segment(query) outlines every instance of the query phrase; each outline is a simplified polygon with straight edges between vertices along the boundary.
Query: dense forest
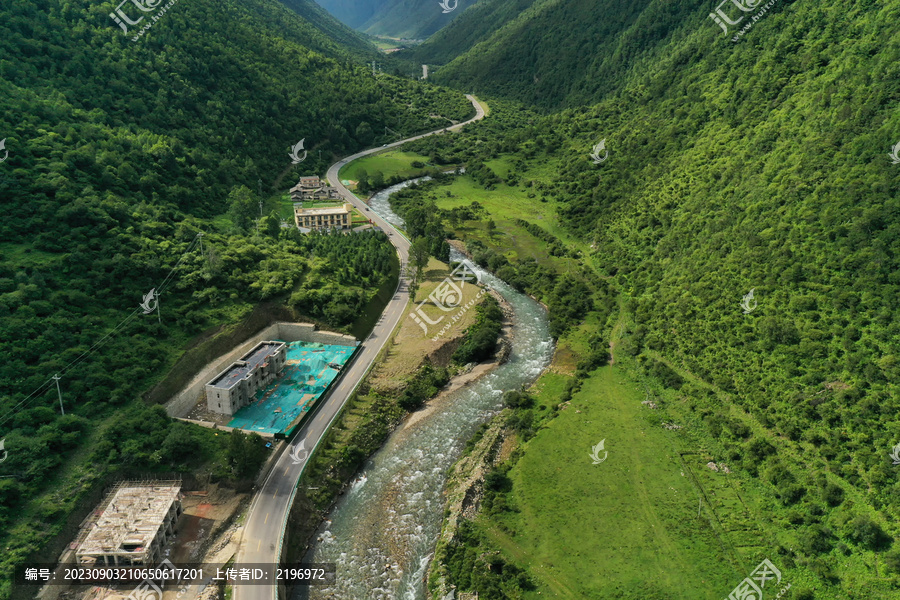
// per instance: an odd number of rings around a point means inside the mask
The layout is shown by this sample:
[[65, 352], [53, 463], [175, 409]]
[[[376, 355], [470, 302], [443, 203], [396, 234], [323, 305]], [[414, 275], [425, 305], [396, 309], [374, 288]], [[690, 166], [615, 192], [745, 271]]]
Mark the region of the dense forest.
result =
[[[499, 218], [471, 199], [442, 210], [445, 176], [396, 194], [395, 209], [407, 220], [416, 264], [448, 256], [446, 238], [465, 228], [473, 237], [467, 247], [475, 260], [548, 306], [553, 337], [580, 336], [571, 376], [553, 403], [564, 404], [608, 360], [610, 340], [660, 392], [659, 410], [680, 409], [692, 419], [680, 438], [727, 462], [767, 507], [768, 546], [781, 562], [816, 580], [795, 598], [886, 598], [900, 586], [898, 471], [889, 452], [900, 440], [900, 337], [895, 299], [900, 291], [900, 167], [887, 154], [900, 139], [900, 2], [779, 2], [734, 44], [698, 5], [681, 1], [563, 0], [506, 3], [488, 0], [470, 8], [404, 60], [445, 64], [433, 79], [492, 96], [490, 117], [453, 136], [433, 136], [408, 145], [435, 165], [462, 164], [479, 192], [518, 195], [555, 211], [557, 230], [523, 212], [508, 221], [539, 243], [555, 262], [508, 251], [494, 234]], [[219, 477], [246, 478], [265, 454], [257, 438], [221, 438], [169, 420], [162, 409], [139, 400], [196, 337], [244, 319], [256, 303], [271, 301], [334, 329], [350, 324], [389, 272], [393, 253], [384, 235], [304, 236], [281, 228], [271, 201], [303, 173], [321, 173], [334, 157], [402, 136], [468, 117], [472, 108], [460, 93], [370, 71], [375, 49], [307, 1], [178, 2], [135, 42], [107, 17], [111, 7], [64, 0], [41, 0], [0, 7], [0, 135], [8, 155], [0, 170], [0, 357], [0, 434], [9, 457], [0, 465], [0, 571], [46, 547], [89, 492], [116, 473], [209, 471]], [[531, 591], [538, 579], [526, 564], [496, 563], [486, 573], [473, 567], [497, 548], [465, 525], [446, 556], [457, 585], [490, 597]], [[522, 455], [543, 423], [530, 395], [506, 396]], [[488, 303], [456, 361], [487, 354], [500, 316]], [[446, 382], [447, 372], [425, 366], [403, 392], [404, 407], [414, 408]], [[513, 480], [502, 466], [485, 477], [487, 516], [503, 513]], [[138, 305], [151, 288], [161, 292], [158, 314], [144, 314]], [[289, 163], [288, 149], [303, 138], [308, 156], [300, 166]], [[600, 165], [589, 154], [601, 139], [610, 153]], [[60, 414], [53, 374], [58, 374], [66, 415]], [[741, 300], [752, 289], [758, 304], [742, 311]], [[364, 188], [387, 183], [366, 176]]]
[[418, 40], [426, 38], [444, 27], [468, 8], [476, 4], [475, 0], [365, 0], [361, 2], [351, 2], [347, 0], [319, 0], [319, 3], [340, 21], [357, 30], [372, 35]]
[[[622, 350], [637, 358], [647, 375], [688, 401], [707, 434], [702, 443], [769, 489], [787, 523], [774, 544], [780, 554], [816, 572], [821, 586], [842, 598], [852, 586], [875, 597], [880, 567], [896, 580], [900, 559], [896, 546], [899, 485], [890, 450], [900, 441], [897, 297], [900, 248], [900, 170], [888, 154], [900, 138], [897, 18], [899, 3], [780, 3], [735, 44], [702, 12], [681, 3], [644, 2], [615, 9], [606, 1], [595, 10], [620, 16], [618, 35], [598, 35], [617, 20], [588, 18], [564, 35], [546, 26], [554, 13], [523, 14], [516, 31], [506, 28], [447, 67], [443, 80], [519, 99], [538, 108], [581, 105], [545, 116], [491, 99], [492, 117], [458, 138], [417, 141], [417, 150], [476, 165], [483, 185], [523, 187], [554, 207], [568, 235], [591, 247], [582, 260], [619, 291], [625, 331]], [[513, 282], [527, 270], [528, 259], [493, 255], [474, 246], [474, 255], [497, 271]], [[593, 30], [598, 45], [575, 79], [567, 76], [579, 63], [567, 38]], [[842, 556], [878, 554], [884, 562], [863, 574], [843, 570]], [[534, 222], [522, 226], [544, 241], [553, 255], [576, 256], [575, 250], [534, 231]], [[589, 157], [593, 145], [605, 138], [609, 158], [599, 166]], [[503, 177], [482, 170], [493, 161], [511, 165]], [[542, 32], [531, 53], [515, 52], [516, 44], [534, 44], [531, 28]], [[759, 306], [743, 312], [741, 300], [752, 288]], [[556, 3], [557, 18], [575, 9], [576, 3]], [[666, 365], [673, 364], [695, 381], [690, 384]], [[604, 317], [599, 334], [609, 335], [613, 323]], [[440, 36], [462, 29], [462, 19]]]
[[[160, 379], [194, 337], [240, 323], [258, 302], [274, 302], [326, 327], [343, 328], [353, 322], [391, 271], [394, 253], [384, 234], [302, 236], [270, 215], [276, 198], [302, 174], [322, 171], [334, 157], [380, 142], [388, 127], [405, 135], [469, 116], [472, 107], [461, 94], [382, 74], [373, 77], [365, 62], [376, 50], [310, 2], [292, 2], [289, 9], [275, 1], [175, 4], [135, 41], [115, 24], [104, 6], [60, 0], [0, 6], [0, 136], [9, 155], [0, 165], [0, 202], [6, 217], [0, 224], [0, 432], [8, 457], [0, 466], [0, 541], [6, 549], [0, 567], [4, 571], [46, 545], [93, 490], [118, 472], [188, 472], [202, 467], [223, 477], [246, 478], [258, 464], [258, 441], [234, 442], [170, 421], [158, 407], [144, 406], [139, 396]], [[138, 307], [152, 288], [158, 292], [159, 312], [147, 315]], [[307, 160], [295, 167], [287, 151], [304, 138]], [[58, 374], [65, 416], [61, 415], [53, 374]], [[9, 594], [4, 574], [0, 597]]]

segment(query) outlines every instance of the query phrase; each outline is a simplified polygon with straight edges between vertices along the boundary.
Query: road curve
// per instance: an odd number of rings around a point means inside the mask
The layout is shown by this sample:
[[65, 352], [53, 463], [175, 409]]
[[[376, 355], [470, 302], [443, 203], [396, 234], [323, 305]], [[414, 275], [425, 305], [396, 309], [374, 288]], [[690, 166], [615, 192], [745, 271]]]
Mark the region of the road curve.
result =
[[[353, 363], [346, 367], [340, 382], [322, 402], [317, 412], [307, 420], [289, 447], [282, 453], [262, 486], [255, 495], [248, 512], [237, 554], [237, 563], [275, 564], [279, 562], [282, 537], [297, 484], [312, 452], [319, 443], [337, 415], [370, 368], [378, 354], [390, 338], [403, 316], [409, 300], [408, 282], [405, 276], [409, 253], [409, 241], [395, 230], [392, 225], [370, 211], [365, 203], [354, 196], [341, 182], [338, 175], [341, 168], [353, 160], [448, 130], [454, 131], [485, 116], [484, 110], [473, 96], [466, 95], [477, 111], [475, 117], [462, 123], [354, 154], [335, 163], [327, 170], [327, 178], [345, 200], [355, 206], [387, 233], [400, 258], [401, 274], [397, 289]], [[277, 598], [277, 586], [235, 585], [234, 600], [272, 600]]]

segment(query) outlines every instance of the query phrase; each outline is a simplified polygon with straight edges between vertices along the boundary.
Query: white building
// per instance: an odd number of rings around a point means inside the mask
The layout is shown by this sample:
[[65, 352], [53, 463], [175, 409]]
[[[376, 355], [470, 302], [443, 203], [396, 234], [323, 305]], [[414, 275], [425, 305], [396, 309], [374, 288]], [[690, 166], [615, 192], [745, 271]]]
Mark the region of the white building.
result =
[[262, 341], [238, 361], [236, 361], [206, 385], [207, 405], [209, 411], [221, 414], [232, 415], [240, 409], [248, 405], [256, 392], [273, 382], [283, 369], [286, 361], [286, 344], [278, 341]]

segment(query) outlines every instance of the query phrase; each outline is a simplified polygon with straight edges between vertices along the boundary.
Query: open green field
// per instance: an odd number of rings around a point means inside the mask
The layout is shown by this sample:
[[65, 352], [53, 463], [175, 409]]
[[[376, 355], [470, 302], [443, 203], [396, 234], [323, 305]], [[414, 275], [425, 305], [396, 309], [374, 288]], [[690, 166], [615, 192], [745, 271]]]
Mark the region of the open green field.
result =
[[[522, 512], [506, 512], [489, 520], [479, 516], [478, 525], [514, 564], [527, 565], [538, 586], [527, 598], [604, 598], [679, 599], [716, 598], [726, 595], [749, 571], [723, 557], [723, 547], [706, 511], [698, 517], [698, 491], [681, 463], [676, 433], [652, 424], [651, 411], [640, 404], [644, 394], [615, 367], [603, 367], [585, 382], [581, 391], [526, 445], [526, 451], [509, 473], [514, 485], [509, 499]], [[596, 466], [589, 455], [593, 446], [604, 440], [607, 459]], [[539, 398], [558, 398], [553, 380], [538, 384]]]
[[[468, 205], [475, 200], [485, 207], [497, 226], [492, 238], [487, 235], [485, 222], [469, 221], [459, 229], [464, 235], [481, 241], [490, 246], [503, 248], [509, 258], [514, 260], [517, 253], [539, 259], [546, 255], [544, 242], [536, 238], [514, 223], [515, 219], [520, 218], [536, 224], [562, 240], [568, 245], [586, 251], [588, 245], [573, 237], [560, 227], [556, 214], [555, 201], [533, 188], [525, 187], [524, 182], [531, 180], [539, 181], [548, 180], [555, 172], [554, 166], [546, 163], [531, 166], [522, 176], [520, 186], [510, 186], [502, 184], [491, 190], [486, 190], [467, 175], [455, 176], [449, 184], [440, 186], [435, 193], [430, 194], [440, 208], [445, 210]], [[413, 152], [390, 151], [365, 157], [346, 165], [339, 174], [342, 179], [356, 180], [361, 169], [370, 174], [380, 169], [386, 179], [392, 176], [411, 178], [423, 175], [425, 170], [411, 168], [411, 162], [418, 160], [427, 164], [428, 158]], [[498, 158], [485, 163], [498, 175], [506, 176], [511, 167], [507, 158]], [[511, 247], [520, 252], [510, 252]]]
[[429, 158], [416, 153], [397, 150], [389, 150], [364, 157], [354, 161], [343, 167], [338, 174], [340, 178], [354, 181], [358, 180], [360, 171], [365, 170], [370, 176], [377, 171], [381, 171], [387, 179], [392, 175], [398, 175], [404, 179], [422, 176], [425, 172], [424, 167], [414, 168], [411, 162], [418, 161], [429, 166]]
[[379, 37], [370, 36], [368, 39], [369, 42], [376, 46], [379, 50], [383, 51], [392, 49], [396, 48], [400, 46], [399, 42], [395, 41], [395, 40], [379, 38]]
[[[584, 250], [588, 245], [571, 237], [559, 225], [552, 199], [545, 202], [540, 201], [540, 192], [533, 192], [521, 186], [513, 187], [502, 184], [493, 190], [486, 190], [466, 175], [455, 176], [451, 184], [439, 188], [436, 199], [439, 209], [449, 209], [476, 201], [486, 208], [497, 227], [492, 245], [507, 246], [502, 237], [527, 233], [512, 222], [516, 219], [522, 219], [534, 223], [565, 242], [569, 246]], [[445, 191], [450, 191], [453, 197], [446, 197]], [[536, 195], [529, 199], [528, 194]], [[490, 243], [484, 238], [484, 243]]]

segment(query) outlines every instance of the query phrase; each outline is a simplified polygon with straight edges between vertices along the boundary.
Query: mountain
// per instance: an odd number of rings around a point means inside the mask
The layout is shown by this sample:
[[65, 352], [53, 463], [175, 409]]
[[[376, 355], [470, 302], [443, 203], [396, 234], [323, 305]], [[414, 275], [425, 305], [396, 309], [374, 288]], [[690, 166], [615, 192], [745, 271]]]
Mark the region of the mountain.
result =
[[[159, 407], [146, 407], [139, 396], [160, 380], [190, 344], [233, 334], [238, 323], [258, 317], [308, 318], [332, 327], [346, 327], [355, 320], [390, 272], [394, 254], [385, 236], [302, 236], [281, 230], [282, 193], [300, 174], [322, 173], [333, 158], [381, 142], [386, 127], [406, 135], [447, 123], [433, 114], [461, 120], [473, 111], [462, 94], [383, 74], [374, 79], [364, 62], [378, 54], [374, 48], [315, 4], [298, 0], [287, 7], [273, 0], [161, 3], [123, 4], [118, 24], [109, 16], [116, 6], [50, 0], [0, 6], [0, 203], [5, 217], [0, 223], [0, 434], [5, 446], [0, 467], [0, 597], [9, 597], [10, 566], [35, 555], [53, 561], [70, 538], [59, 534], [109, 478], [126, 470], [160, 473], [204, 468], [231, 477], [219, 437], [172, 422]], [[151, 289], [163, 291], [159, 316], [146, 318], [136, 307]], [[307, 160], [294, 166], [287, 151], [304, 138]], [[61, 416], [52, 375], [59, 373], [65, 416]], [[257, 234], [254, 221], [265, 207]]]
[[[722, 33], [708, 17], [708, 13], [680, 2], [612, 0], [541, 0], [533, 2], [519, 0], [512, 3], [489, 1], [461, 15], [459, 19], [417, 48], [404, 52], [401, 56], [419, 63], [445, 65], [434, 71], [433, 80], [486, 94], [497, 94], [547, 110], [596, 103], [631, 77], [630, 71], [637, 66], [664, 60], [674, 36], [695, 35], [714, 45]], [[782, 1], [774, 11], [779, 11], [791, 3]]]
[[334, 17], [351, 28], [358, 29], [367, 21], [377, 14], [381, 8], [385, 4], [385, 0], [367, 0], [363, 2], [356, 2], [348, 0], [319, 0], [318, 4]]
[[326, 35], [329, 41], [335, 43], [344, 52], [351, 52], [357, 57], [382, 60], [383, 56], [375, 50], [365, 37], [354, 31], [355, 27], [312, 0], [280, 0], [284, 6], [295, 12], [311, 25]]
[[410, 50], [400, 52], [399, 56], [417, 64], [444, 65], [494, 34], [508, 23], [521, 16], [524, 11], [535, 5], [540, 4], [542, 0], [511, 0], [507, 1], [491, 0], [483, 0], [472, 5], [454, 19], [432, 35], [421, 44]]
[[357, 3], [344, 0], [320, 0], [320, 4], [329, 12], [345, 24], [359, 31], [372, 35], [409, 39], [422, 39], [427, 38], [458, 17], [469, 7], [478, 4], [475, 0], [369, 0], [365, 2]]
[[[766, 556], [790, 569], [800, 599], [895, 598], [900, 573], [898, 472], [891, 455], [899, 440], [900, 381], [897, 295], [900, 288], [900, 166], [890, 154], [900, 139], [900, 36], [895, 29], [900, 3], [780, 2], [755, 10], [726, 32], [709, 17], [710, 7], [678, 2], [586, 3], [575, 0], [535, 5], [470, 47], [463, 37], [469, 13], [411, 54], [433, 52], [440, 40], [455, 39], [463, 53], [438, 70], [434, 79], [526, 104], [492, 102], [491, 120], [472, 128], [468, 138], [422, 141], [416, 151], [466, 161], [479, 204], [489, 211], [499, 234], [478, 236], [478, 222], [459, 230], [492, 250], [474, 255], [546, 302], [552, 313], [572, 315], [571, 330], [561, 333], [557, 371], [589, 359], [598, 346], [616, 348], [616, 368], [587, 374], [575, 367], [567, 390], [549, 375], [536, 389], [543, 412], [515, 416], [535, 438], [521, 443], [521, 465], [510, 464], [510, 509], [479, 522], [480, 548], [454, 547], [455, 573], [471, 573], [469, 558], [501, 554], [544, 584], [584, 585], [572, 597], [603, 597], [601, 589], [616, 589], [611, 597], [698, 598], [695, 590], [619, 568], [627, 539], [616, 538], [614, 550], [573, 540], [582, 524], [568, 520], [570, 514], [593, 514], [610, 501], [545, 467], [552, 452], [566, 462], [607, 436], [601, 416], [625, 401], [653, 403], [621, 427], [663, 429], [677, 478], [680, 457], [705, 456], [695, 474], [725, 462], [734, 477], [708, 481], [701, 508], [734, 565], [732, 587]], [[556, 260], [558, 283], [580, 263], [583, 285], [594, 286], [593, 307], [570, 311], [547, 269]], [[557, 566], [607, 563], [620, 584], [564, 578]], [[577, 397], [580, 415], [553, 416], [582, 386], [593, 393]], [[456, 208], [443, 188], [429, 191], [440, 209]], [[632, 378], [630, 396], [604, 380]], [[553, 253], [543, 251], [551, 229], [558, 238]], [[638, 471], [641, 485], [650, 490], [648, 471]], [[655, 465], [666, 465], [664, 457], [644, 456]], [[626, 452], [644, 447], [636, 436]], [[666, 533], [681, 538], [676, 522]], [[602, 140], [606, 149], [590, 155]]]

